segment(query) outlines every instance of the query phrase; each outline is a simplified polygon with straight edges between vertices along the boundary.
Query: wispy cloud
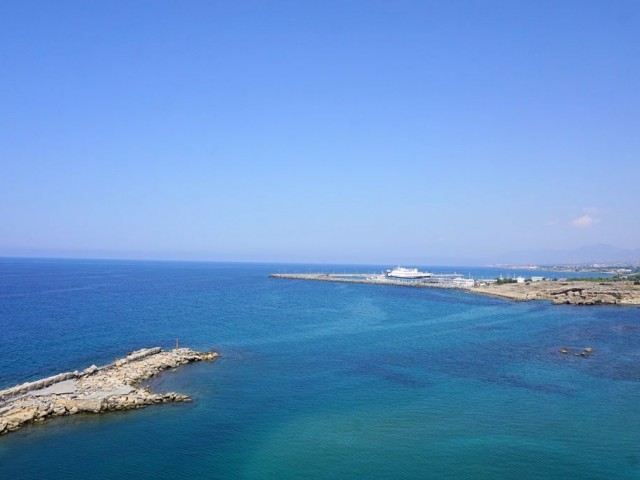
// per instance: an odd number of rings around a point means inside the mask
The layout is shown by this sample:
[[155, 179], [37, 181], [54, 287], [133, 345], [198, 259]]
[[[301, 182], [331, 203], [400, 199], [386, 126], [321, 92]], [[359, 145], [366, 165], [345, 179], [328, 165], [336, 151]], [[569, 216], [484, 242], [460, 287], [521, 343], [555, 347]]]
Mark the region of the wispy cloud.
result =
[[589, 214], [585, 214], [571, 221], [571, 226], [578, 228], [586, 228], [591, 226], [599, 222], [601, 220]]

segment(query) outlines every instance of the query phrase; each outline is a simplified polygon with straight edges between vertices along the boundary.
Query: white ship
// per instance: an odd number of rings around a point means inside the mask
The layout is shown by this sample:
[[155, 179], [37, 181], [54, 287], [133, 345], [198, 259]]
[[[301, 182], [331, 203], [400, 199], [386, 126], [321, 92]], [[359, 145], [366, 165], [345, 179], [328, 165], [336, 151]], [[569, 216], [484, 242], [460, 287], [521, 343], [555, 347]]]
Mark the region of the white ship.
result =
[[385, 275], [392, 278], [413, 279], [426, 278], [431, 277], [432, 274], [429, 272], [421, 272], [416, 268], [408, 268], [398, 267], [392, 270], [388, 270]]

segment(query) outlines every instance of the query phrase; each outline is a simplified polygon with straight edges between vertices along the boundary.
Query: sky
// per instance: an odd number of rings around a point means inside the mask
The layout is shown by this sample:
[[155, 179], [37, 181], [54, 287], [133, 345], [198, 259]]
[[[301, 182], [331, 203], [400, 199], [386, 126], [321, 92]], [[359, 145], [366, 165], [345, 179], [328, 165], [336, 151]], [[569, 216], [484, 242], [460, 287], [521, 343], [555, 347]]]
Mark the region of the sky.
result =
[[494, 259], [509, 251], [568, 249], [604, 243], [627, 249], [640, 249], [640, 27], [640, 1], [375, 1], [69, 1], [0, 1], [0, 256], [24, 256], [234, 261], [439, 264]]

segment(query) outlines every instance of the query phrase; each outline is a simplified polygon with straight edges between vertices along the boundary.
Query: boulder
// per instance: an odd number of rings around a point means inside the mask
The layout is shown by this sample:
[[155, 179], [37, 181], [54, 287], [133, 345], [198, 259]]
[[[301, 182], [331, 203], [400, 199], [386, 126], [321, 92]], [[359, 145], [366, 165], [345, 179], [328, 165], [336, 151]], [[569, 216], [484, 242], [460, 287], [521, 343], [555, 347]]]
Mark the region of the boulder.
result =
[[19, 425], [26, 423], [33, 420], [37, 414], [38, 410], [36, 406], [27, 406], [29, 407], [19, 408], [8, 413], [4, 416], [4, 420], [10, 425], [14, 424]]
[[94, 413], [98, 413], [102, 410], [103, 404], [102, 400], [82, 399], [78, 399], [76, 405], [79, 411]]
[[53, 414], [56, 415], [60, 416], [64, 415], [67, 411], [64, 405], [57, 404], [53, 409]]

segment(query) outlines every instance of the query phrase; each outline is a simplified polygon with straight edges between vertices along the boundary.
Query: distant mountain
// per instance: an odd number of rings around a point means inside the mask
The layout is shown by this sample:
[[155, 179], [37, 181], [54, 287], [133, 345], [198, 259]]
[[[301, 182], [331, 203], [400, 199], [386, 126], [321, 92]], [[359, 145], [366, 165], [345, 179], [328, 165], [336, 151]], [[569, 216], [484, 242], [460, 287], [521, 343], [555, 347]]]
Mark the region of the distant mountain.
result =
[[494, 263], [524, 264], [570, 264], [617, 263], [640, 263], [640, 249], [630, 250], [620, 248], [605, 244], [596, 244], [598, 245], [580, 247], [573, 250], [548, 250], [526, 251], [518, 251], [509, 253], [496, 259]]

